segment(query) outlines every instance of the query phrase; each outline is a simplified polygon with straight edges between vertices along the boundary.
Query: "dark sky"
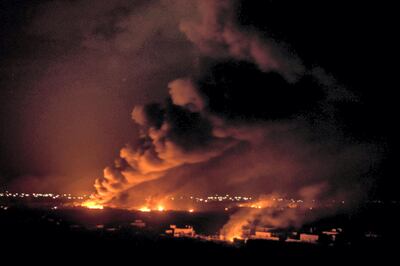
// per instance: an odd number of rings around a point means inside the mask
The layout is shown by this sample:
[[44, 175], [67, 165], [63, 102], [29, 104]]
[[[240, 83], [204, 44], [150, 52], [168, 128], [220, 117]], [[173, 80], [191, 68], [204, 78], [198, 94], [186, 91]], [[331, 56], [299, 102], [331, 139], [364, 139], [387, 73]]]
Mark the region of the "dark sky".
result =
[[[133, 105], [163, 100], [168, 94], [167, 83], [188, 73], [196, 59], [195, 50], [178, 29], [179, 17], [190, 17], [190, 9], [167, 2], [151, 1], [34, 1], [2, 0], [0, 7], [0, 187], [21, 187], [31, 185], [39, 189], [72, 190], [89, 190], [95, 176], [101, 176], [103, 167], [111, 163], [125, 143], [135, 141], [138, 131], [129, 118]], [[397, 68], [398, 57], [393, 7], [375, 3], [351, 4], [334, 1], [308, 1], [304, 3], [292, 1], [241, 1], [237, 20], [241, 25], [262, 32], [284, 43], [301, 58], [307, 67], [319, 66], [334, 76], [336, 80], [359, 98], [358, 104], [343, 105], [338, 114], [347, 133], [368, 142], [377, 142], [384, 151], [382, 164], [376, 166], [372, 195], [378, 197], [397, 198], [396, 154], [398, 145], [397, 118]]]

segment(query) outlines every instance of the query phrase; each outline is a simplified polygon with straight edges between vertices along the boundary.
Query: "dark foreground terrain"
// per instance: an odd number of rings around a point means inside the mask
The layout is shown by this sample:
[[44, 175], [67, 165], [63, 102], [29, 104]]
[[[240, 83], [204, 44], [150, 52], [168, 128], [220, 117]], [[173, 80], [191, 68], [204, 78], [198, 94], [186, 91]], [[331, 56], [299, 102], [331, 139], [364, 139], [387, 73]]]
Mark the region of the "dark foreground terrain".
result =
[[[383, 207], [363, 209], [350, 216], [338, 216], [333, 219], [319, 221], [320, 224], [337, 223], [351, 233], [346, 236], [346, 241], [333, 245], [294, 243], [260, 240], [250, 240], [246, 242], [228, 243], [220, 241], [208, 241], [190, 238], [173, 238], [162, 234], [169, 224], [191, 224], [200, 234], [215, 234], [228, 218], [228, 214], [210, 213], [196, 213], [164, 212], [140, 213], [109, 209], [101, 210], [91, 210], [79, 208], [72, 208], [52, 210], [41, 208], [15, 207], [0, 210], [0, 237], [1, 245], [0, 254], [3, 261], [17, 262], [22, 260], [28, 262], [49, 262], [62, 265], [66, 263], [82, 264], [107, 263], [114, 265], [123, 263], [127, 265], [145, 264], [158, 260], [168, 264], [182, 264], [189, 265], [200, 262], [211, 264], [218, 262], [225, 263], [252, 262], [266, 265], [272, 262], [290, 262], [302, 264], [323, 265], [332, 263], [365, 262], [377, 261], [385, 265], [399, 254], [398, 233], [399, 220], [395, 212], [398, 208], [388, 210]], [[134, 228], [129, 224], [136, 219], [146, 220], [146, 228]], [[373, 230], [377, 237], [371, 238], [365, 237], [365, 232]]]

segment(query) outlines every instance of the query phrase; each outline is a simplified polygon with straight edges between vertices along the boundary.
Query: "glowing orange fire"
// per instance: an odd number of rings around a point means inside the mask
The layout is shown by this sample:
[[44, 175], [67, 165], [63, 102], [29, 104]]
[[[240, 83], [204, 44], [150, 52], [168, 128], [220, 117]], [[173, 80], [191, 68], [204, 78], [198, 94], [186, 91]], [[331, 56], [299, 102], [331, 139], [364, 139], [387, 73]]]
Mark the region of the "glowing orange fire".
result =
[[144, 206], [138, 209], [138, 210], [142, 212], [151, 212], [151, 209], [146, 206]]
[[89, 200], [84, 202], [80, 205], [83, 207], [85, 207], [91, 209], [103, 209], [104, 207], [104, 206], [100, 204], [95, 201], [91, 200]]
[[136, 210], [138, 210], [142, 212], [146, 212], [157, 211], [162, 212], [166, 210], [165, 206], [161, 203], [160, 203], [156, 205], [151, 204], [151, 205], [148, 204], [141, 207]]

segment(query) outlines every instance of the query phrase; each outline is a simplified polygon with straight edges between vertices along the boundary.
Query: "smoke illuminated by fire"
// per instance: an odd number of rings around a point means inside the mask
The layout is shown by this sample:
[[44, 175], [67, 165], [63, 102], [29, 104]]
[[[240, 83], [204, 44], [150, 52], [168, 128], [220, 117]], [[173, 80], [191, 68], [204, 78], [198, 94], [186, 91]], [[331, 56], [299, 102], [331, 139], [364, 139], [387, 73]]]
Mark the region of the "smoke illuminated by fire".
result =
[[234, 239], [242, 239], [243, 237], [242, 232], [244, 227], [250, 224], [256, 220], [258, 215], [266, 211], [263, 209], [272, 208], [276, 208], [278, 204], [277, 203], [276, 198], [278, 198], [278, 195], [273, 195], [269, 196], [265, 196], [261, 197], [259, 201], [248, 203], [240, 204], [239, 206], [244, 209], [239, 209], [238, 212], [234, 213], [226, 225], [222, 228], [221, 233], [224, 240], [230, 241], [234, 241]]
[[[292, 199], [287, 201], [277, 194], [265, 195], [261, 196], [258, 201], [250, 203], [241, 204], [241, 208], [231, 216], [228, 222], [224, 226], [221, 231], [222, 238], [226, 240], [232, 241], [236, 238], [243, 238], [243, 230], [245, 227], [258, 226], [273, 228], [299, 227], [305, 223], [330, 213], [337, 211], [337, 206], [333, 206], [324, 200], [322, 195], [327, 189], [326, 184], [318, 184], [302, 188], [299, 193], [303, 200], [296, 201]], [[314, 200], [318, 198], [321, 199], [318, 203]], [[343, 201], [342, 210], [346, 208]]]
[[[195, 1], [196, 19], [181, 19], [179, 29], [194, 46], [199, 57], [191, 73], [181, 78], [173, 77], [167, 85], [169, 94], [166, 101], [134, 106], [131, 117], [139, 129], [139, 139], [121, 149], [119, 157], [112, 166], [105, 168], [103, 176], [96, 180], [94, 186], [96, 190], [92, 198], [81, 206], [91, 208], [101, 208], [105, 206], [134, 209], [144, 212], [176, 209], [162, 200], [185, 189], [202, 194], [212, 191], [237, 191], [257, 196], [263, 195], [258, 202], [244, 203], [223, 228], [224, 237], [230, 240], [241, 235], [242, 227], [255, 223], [277, 227], [298, 226], [323, 212], [309, 214], [307, 204], [299, 209], [295, 201], [286, 206], [277, 208], [279, 204], [274, 198], [289, 194], [310, 201], [316, 199], [323, 201], [333, 198], [356, 198], [360, 192], [359, 179], [374, 161], [373, 144], [350, 141], [345, 137], [335, 118], [335, 105], [347, 97], [332, 79], [328, 79], [323, 70], [308, 69], [297, 55], [263, 33], [241, 27], [236, 20], [234, 1]], [[186, 206], [182, 209], [194, 212], [193, 206]]]

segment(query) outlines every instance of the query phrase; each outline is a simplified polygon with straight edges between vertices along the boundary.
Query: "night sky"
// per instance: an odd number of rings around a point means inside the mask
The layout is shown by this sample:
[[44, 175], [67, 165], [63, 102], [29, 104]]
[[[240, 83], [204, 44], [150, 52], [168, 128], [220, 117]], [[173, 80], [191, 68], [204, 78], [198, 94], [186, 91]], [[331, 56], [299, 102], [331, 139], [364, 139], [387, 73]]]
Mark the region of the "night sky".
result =
[[[174, 142], [190, 150], [194, 139], [205, 147], [214, 145], [209, 120], [170, 103], [168, 83], [179, 78], [189, 76], [201, 97], [208, 104], [207, 112], [235, 125], [244, 121], [274, 121], [286, 121], [296, 115], [307, 115], [307, 125], [313, 125], [312, 115], [331, 112], [319, 104], [325, 95], [314, 82], [306, 77], [291, 82], [286, 71], [277, 73], [257, 69], [257, 63], [221, 58], [215, 59], [215, 55], [204, 55], [198, 40], [190, 40], [190, 34], [179, 28], [181, 19], [191, 18], [192, 6], [184, 1], [94, 1], [84, 0], [34, 1], [2, 0], [0, 7], [0, 189], [71, 191], [90, 191], [95, 178], [102, 176], [103, 167], [112, 164], [125, 143], [138, 143], [138, 126], [130, 120], [133, 106], [157, 103], [145, 111], [153, 127], [165, 121], [174, 128], [166, 135]], [[373, 198], [398, 198], [396, 162], [398, 142], [397, 119], [397, 75], [398, 47], [393, 7], [375, 3], [351, 4], [334, 1], [309, 1], [305, 2], [272, 1], [240, 1], [236, 3], [235, 20], [239, 28], [265, 36], [302, 60], [301, 65], [308, 69], [322, 69], [344, 88], [350, 100], [335, 102], [334, 125], [346, 137], [346, 142], [325, 136], [316, 142], [345, 145], [372, 144], [379, 155], [368, 166], [368, 174], [359, 182], [368, 184], [368, 195]], [[290, 133], [288, 138], [293, 139], [294, 154], [306, 144], [297, 140], [300, 136], [311, 135], [296, 132], [295, 137]], [[281, 89], [262, 92], [264, 83]], [[218, 162], [210, 162], [222, 166], [228, 158], [225, 154]], [[243, 88], [250, 83], [254, 91], [243, 92]], [[296, 62], [288, 60], [291, 67]], [[282, 147], [292, 146], [285, 142]], [[186, 140], [187, 133], [193, 137]], [[307, 93], [300, 92], [307, 87]]]

